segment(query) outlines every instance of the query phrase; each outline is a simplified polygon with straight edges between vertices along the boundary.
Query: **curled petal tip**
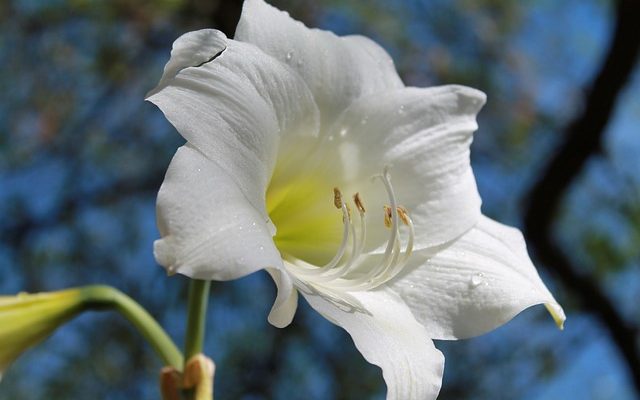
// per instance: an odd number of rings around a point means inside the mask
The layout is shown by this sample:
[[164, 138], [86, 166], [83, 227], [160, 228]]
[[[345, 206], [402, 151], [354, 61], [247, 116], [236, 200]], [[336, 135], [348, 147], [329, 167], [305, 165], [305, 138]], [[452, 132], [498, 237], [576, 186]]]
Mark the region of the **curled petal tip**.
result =
[[564, 323], [566, 319], [566, 316], [562, 308], [558, 304], [554, 303], [546, 303], [545, 306], [557, 325], [560, 330], [564, 330]]
[[167, 276], [172, 276], [176, 274], [178, 269], [176, 265], [172, 265], [166, 268]]

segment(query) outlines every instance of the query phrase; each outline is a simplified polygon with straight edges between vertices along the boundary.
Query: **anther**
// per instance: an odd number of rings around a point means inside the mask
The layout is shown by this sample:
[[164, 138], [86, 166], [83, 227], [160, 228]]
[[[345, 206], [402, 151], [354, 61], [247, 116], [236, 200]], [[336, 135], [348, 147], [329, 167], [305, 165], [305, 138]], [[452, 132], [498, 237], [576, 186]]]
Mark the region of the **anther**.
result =
[[334, 196], [334, 204], [337, 209], [341, 209], [342, 207], [343, 202], [342, 199], [342, 195], [340, 191], [337, 187], [335, 187], [333, 188]]
[[361, 200], [359, 193], [357, 191], [353, 197], [354, 202], [356, 206], [356, 207], [360, 213], [365, 213], [365, 208]]
[[398, 215], [402, 222], [407, 226], [411, 225], [410, 224], [410, 219], [408, 213], [408, 212], [404, 207], [400, 206], [398, 206], [397, 209]]
[[384, 210], [384, 224], [386, 228], [391, 228], [393, 224], [393, 218], [392, 209], [389, 205], [385, 205], [383, 206]]

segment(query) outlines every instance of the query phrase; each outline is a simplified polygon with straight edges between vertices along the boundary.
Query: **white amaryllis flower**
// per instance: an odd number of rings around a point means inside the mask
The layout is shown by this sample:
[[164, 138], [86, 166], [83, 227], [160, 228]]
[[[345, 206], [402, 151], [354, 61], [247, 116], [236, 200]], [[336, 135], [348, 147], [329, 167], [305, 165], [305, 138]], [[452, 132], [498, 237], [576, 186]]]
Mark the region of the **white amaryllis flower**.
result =
[[232, 280], [265, 268], [278, 286], [278, 294], [268, 320], [277, 327], [288, 326], [296, 310], [299, 293], [326, 318], [348, 331], [365, 359], [382, 368], [390, 399], [435, 399], [440, 388], [444, 361], [431, 339], [459, 339], [478, 335], [502, 324], [527, 307], [544, 302], [560, 326], [565, 315], [539, 277], [528, 256], [521, 233], [481, 215], [480, 200], [468, 158], [476, 114], [486, 100], [483, 93], [463, 86], [412, 88], [403, 85], [387, 52], [362, 36], [339, 37], [330, 32], [308, 28], [261, 0], [246, 0], [234, 41], [217, 30], [201, 30], [185, 34], [176, 41], [160, 82], [147, 99], [158, 106], [187, 142], [174, 156], [158, 196], [158, 223], [162, 238], [155, 243], [155, 259], [170, 272], [208, 280]]

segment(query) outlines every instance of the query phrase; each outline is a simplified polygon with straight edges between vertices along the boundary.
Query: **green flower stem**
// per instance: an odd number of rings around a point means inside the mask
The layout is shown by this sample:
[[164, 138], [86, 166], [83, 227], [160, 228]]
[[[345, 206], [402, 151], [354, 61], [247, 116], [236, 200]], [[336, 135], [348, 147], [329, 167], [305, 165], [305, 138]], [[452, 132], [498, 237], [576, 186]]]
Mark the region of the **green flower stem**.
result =
[[188, 303], [188, 314], [186, 338], [184, 351], [185, 355], [185, 362], [195, 355], [203, 352], [202, 351], [205, 331], [206, 315], [210, 286], [210, 281], [200, 280], [190, 280]]
[[146, 310], [131, 298], [118, 290], [114, 288], [104, 285], [92, 285], [80, 288], [83, 299], [83, 308], [89, 310], [99, 310], [110, 309], [118, 312], [128, 320], [143, 336], [147, 340], [162, 359], [165, 364], [173, 367], [180, 371], [183, 369], [183, 356], [172, 340], [164, 330]]

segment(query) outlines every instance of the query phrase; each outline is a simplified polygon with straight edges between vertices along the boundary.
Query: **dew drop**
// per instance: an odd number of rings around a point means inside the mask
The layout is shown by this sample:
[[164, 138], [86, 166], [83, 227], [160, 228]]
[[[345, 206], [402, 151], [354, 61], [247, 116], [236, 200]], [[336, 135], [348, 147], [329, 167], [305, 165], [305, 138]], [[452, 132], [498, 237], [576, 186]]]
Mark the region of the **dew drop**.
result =
[[347, 128], [342, 128], [340, 131], [340, 136], [344, 137], [347, 133], [348, 132]]
[[260, 246], [259, 249], [260, 251], [264, 251], [264, 246]]
[[475, 288], [481, 285], [485, 281], [484, 276], [485, 275], [481, 272], [480, 272], [473, 275], [470, 280], [470, 284], [472, 288]]
[[286, 61], [291, 61], [291, 60], [293, 56], [293, 51], [288, 51], [286, 54]]
[[406, 106], [402, 105], [398, 108], [398, 114], [404, 114], [405, 112], [405, 107]]

